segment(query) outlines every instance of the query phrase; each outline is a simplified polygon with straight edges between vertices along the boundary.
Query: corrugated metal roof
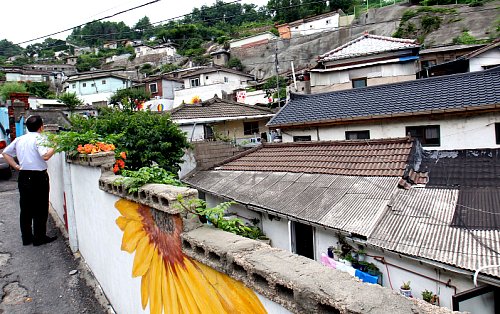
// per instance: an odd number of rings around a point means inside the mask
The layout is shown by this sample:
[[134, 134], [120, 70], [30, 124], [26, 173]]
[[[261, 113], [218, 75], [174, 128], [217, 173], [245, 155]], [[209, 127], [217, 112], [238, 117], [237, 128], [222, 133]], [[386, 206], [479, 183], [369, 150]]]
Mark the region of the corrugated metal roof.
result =
[[[421, 189], [415, 188], [408, 190], [398, 190], [391, 209], [385, 213], [374, 232], [368, 238], [369, 243], [392, 251], [421, 257], [473, 271], [484, 265], [500, 264], [500, 230], [479, 231], [462, 228], [457, 228], [450, 226], [458, 198], [459, 191], [455, 189], [445, 189], [429, 188]], [[500, 278], [500, 269], [496, 268], [485, 269], [483, 272]]]
[[372, 177], [368, 178], [351, 176], [281, 172], [233, 171], [212, 170], [199, 172], [184, 181], [198, 189], [255, 207], [260, 207], [287, 216], [332, 228], [367, 236], [374, 227], [397, 186], [398, 177]]
[[412, 145], [410, 138], [399, 138], [395, 139], [325, 142], [275, 143], [266, 143], [258, 148], [235, 157], [227, 161], [217, 169], [225, 170], [246, 171], [287, 172], [332, 174], [341, 175], [370, 176], [402, 176], [406, 168]]

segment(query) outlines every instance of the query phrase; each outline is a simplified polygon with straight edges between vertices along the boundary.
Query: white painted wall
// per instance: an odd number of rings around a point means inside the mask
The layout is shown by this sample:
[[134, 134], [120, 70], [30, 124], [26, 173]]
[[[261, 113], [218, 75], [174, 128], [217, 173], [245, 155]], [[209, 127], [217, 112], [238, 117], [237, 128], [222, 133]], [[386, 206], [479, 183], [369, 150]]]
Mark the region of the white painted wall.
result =
[[426, 119], [414, 119], [404, 123], [393, 118], [393, 122], [387, 121], [375, 123], [358, 124], [354, 123], [346, 125], [332, 126], [305, 129], [292, 129], [282, 130], [283, 142], [293, 142], [293, 136], [304, 135], [311, 135], [312, 140], [317, 140], [318, 129], [319, 131], [319, 140], [345, 140], [345, 131], [352, 131], [369, 130], [371, 139], [402, 137], [406, 136], [406, 126], [431, 125], [440, 125], [440, 133], [441, 141], [440, 146], [423, 147], [428, 149], [437, 150], [464, 149], [489, 148], [499, 148], [500, 146], [496, 144], [495, 133], [495, 123], [500, 122], [500, 113], [489, 113], [465, 118], [452, 118], [444, 119], [436, 115], [432, 120]]
[[500, 47], [497, 47], [497, 48], [487, 51], [477, 56], [470, 59], [469, 62], [469, 72], [481, 71], [484, 70], [483, 66], [499, 65], [500, 63]]
[[228, 90], [224, 84], [212, 84], [214, 85], [202, 86], [194, 88], [175, 90], [174, 93], [174, 97], [173, 108], [177, 107], [183, 103], [187, 104], [191, 103], [194, 96], [198, 96], [202, 101], [207, 100], [213, 98], [215, 94], [220, 98], [222, 98], [223, 91], [227, 93], [231, 93], [233, 89]]
[[271, 241], [271, 246], [277, 248], [285, 250], [290, 251], [291, 246], [289, 232], [288, 223], [289, 221], [287, 219], [281, 218], [270, 220], [269, 219], [267, 214], [262, 214], [262, 229], [264, 233]]
[[339, 14], [334, 14], [334, 15], [315, 20], [304, 23], [296, 26], [290, 27], [291, 35], [292, 39], [294, 37], [313, 34], [319, 32], [327, 31], [335, 29], [339, 27]]
[[63, 154], [57, 153], [47, 162], [49, 175], [50, 189], [49, 199], [52, 206], [55, 210], [60, 220], [64, 222], [64, 188], [63, 171], [64, 161]]
[[240, 47], [244, 45], [249, 44], [263, 40], [270, 40], [278, 37], [269, 32], [265, 33], [260, 34], [253, 36], [244, 38], [236, 40], [230, 41], [230, 48], [235, 48]]
[[179, 125], [179, 129], [185, 133], [188, 140], [189, 141], [203, 141], [204, 139], [204, 125], [202, 124], [197, 124], [193, 129], [193, 125], [192, 124], [190, 125]]

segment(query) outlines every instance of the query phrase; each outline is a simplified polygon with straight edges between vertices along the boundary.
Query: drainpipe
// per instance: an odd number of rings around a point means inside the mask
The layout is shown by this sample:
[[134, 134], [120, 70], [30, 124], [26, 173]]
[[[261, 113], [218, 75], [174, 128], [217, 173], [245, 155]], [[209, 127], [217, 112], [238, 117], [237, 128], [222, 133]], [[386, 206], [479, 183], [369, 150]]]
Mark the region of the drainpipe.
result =
[[480, 271], [487, 268], [495, 268], [500, 267], [500, 265], [486, 265], [477, 269], [474, 273], [473, 280], [475, 288], [476, 286], [477, 288], [477, 277]]

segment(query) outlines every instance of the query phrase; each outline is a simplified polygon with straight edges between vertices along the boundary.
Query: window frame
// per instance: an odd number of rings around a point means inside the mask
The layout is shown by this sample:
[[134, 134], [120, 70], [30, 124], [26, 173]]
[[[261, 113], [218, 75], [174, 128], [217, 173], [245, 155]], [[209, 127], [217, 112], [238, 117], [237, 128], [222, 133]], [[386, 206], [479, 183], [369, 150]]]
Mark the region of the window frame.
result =
[[83, 84], [82, 82], [82, 87], [86, 87], [87, 85], [87, 83], [85, 81]]
[[[352, 85], [353, 90], [355, 88], [361, 88], [369, 86], [367, 84], [367, 79], [366, 77], [364, 78], [359, 78], [353, 79], [351, 80], [352, 84]], [[356, 87], [355, 84], [357, 82], [364, 82], [364, 86], [362, 86]]]
[[[149, 84], [149, 89], [152, 94], [157, 93], [158, 93], [158, 86], [156, 82], [152, 83]], [[153, 87], [154, 85], [154, 92], [153, 90], [152, 86]]]
[[293, 136], [293, 142], [305, 142], [310, 141], [308, 142], [312, 141], [312, 136], [310, 135], [304, 135], [302, 136]]
[[[345, 140], [359, 140], [370, 139], [370, 130], [357, 130], [353, 131], [345, 131]], [[356, 135], [356, 138], [351, 138], [349, 137], [353, 135]], [[362, 137], [364, 136], [359, 137], [359, 135], [366, 135], [369, 137]]]
[[[440, 125], [411, 125], [405, 127], [405, 134], [413, 138], [417, 138], [420, 142], [423, 147], [437, 147], [441, 146], [441, 138]], [[426, 138], [425, 135], [426, 131], [431, 128], [436, 128], [437, 130], [437, 143], [429, 143], [428, 141], [433, 139], [431, 138]], [[412, 133], [410, 129], [412, 129], [416, 130], [416, 132], [421, 134], [414, 135], [410, 133]]]
[[[190, 81], [190, 86], [192, 87], [196, 87], [200, 86], [200, 79], [198, 78], [191, 78]], [[194, 83], [195, 81], [195, 85]]]
[[498, 123], [495, 123], [495, 130], [496, 144], [499, 145], [500, 145], [500, 122], [496, 122]]
[[260, 134], [259, 129], [259, 121], [244, 121], [243, 124], [243, 131], [244, 135], [249, 135]]

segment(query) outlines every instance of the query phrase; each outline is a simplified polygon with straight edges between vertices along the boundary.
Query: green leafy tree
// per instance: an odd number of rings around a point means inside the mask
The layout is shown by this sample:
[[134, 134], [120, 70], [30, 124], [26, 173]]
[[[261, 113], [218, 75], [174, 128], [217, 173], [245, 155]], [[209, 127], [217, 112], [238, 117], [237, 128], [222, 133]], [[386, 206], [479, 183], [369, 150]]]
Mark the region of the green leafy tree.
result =
[[229, 68], [235, 69], [240, 71], [244, 70], [242, 69], [244, 68], [242, 63], [241, 60], [235, 57], [231, 57], [228, 61], [226, 66]]
[[17, 82], [7, 82], [2, 85], [0, 85], [0, 95], [1, 97], [4, 101], [9, 99], [11, 93], [22, 93], [27, 92], [25, 85]]
[[136, 170], [146, 166], [150, 166], [156, 163], [159, 167], [176, 174], [182, 161], [183, 149], [188, 148], [189, 144], [184, 133], [180, 130], [176, 124], [172, 122], [168, 114], [162, 114], [146, 111], [125, 111], [114, 109], [104, 108], [97, 117], [91, 117], [87, 119], [76, 117], [72, 120], [72, 131], [81, 132], [93, 131], [103, 136], [111, 134], [122, 134], [122, 136], [114, 143], [118, 151], [123, 151], [127, 152], [127, 167], [132, 170]]
[[[276, 77], [271, 77], [263, 84], [262, 89], [266, 91], [266, 96], [269, 97], [278, 98]], [[286, 98], [286, 89], [287, 83], [285, 79], [281, 77], [278, 77], [279, 89], [279, 99], [283, 99]]]
[[116, 91], [111, 97], [109, 101], [110, 104], [116, 107], [121, 107], [125, 110], [132, 111], [137, 109], [138, 104], [150, 100], [151, 94], [146, 91], [142, 88], [130, 88], [126, 89], [121, 89]]
[[166, 64], [165, 64], [160, 67], [161, 73], [166, 73], [174, 71], [179, 69], [180, 67], [178, 65], [170, 63]]
[[79, 72], [82, 72], [89, 71], [93, 68], [100, 68], [100, 67], [102, 63], [102, 58], [93, 54], [85, 54], [78, 56], [76, 67]]
[[55, 97], [54, 93], [50, 90], [50, 85], [46, 82], [28, 82], [25, 84], [28, 92], [31, 94], [41, 98], [53, 98]]
[[66, 105], [70, 111], [72, 111], [77, 107], [83, 105], [83, 101], [74, 93], [67, 92], [62, 94], [57, 98]]
[[1, 40], [0, 41], [0, 56], [7, 58], [14, 56], [19, 55], [23, 53], [23, 48], [5, 39]]

